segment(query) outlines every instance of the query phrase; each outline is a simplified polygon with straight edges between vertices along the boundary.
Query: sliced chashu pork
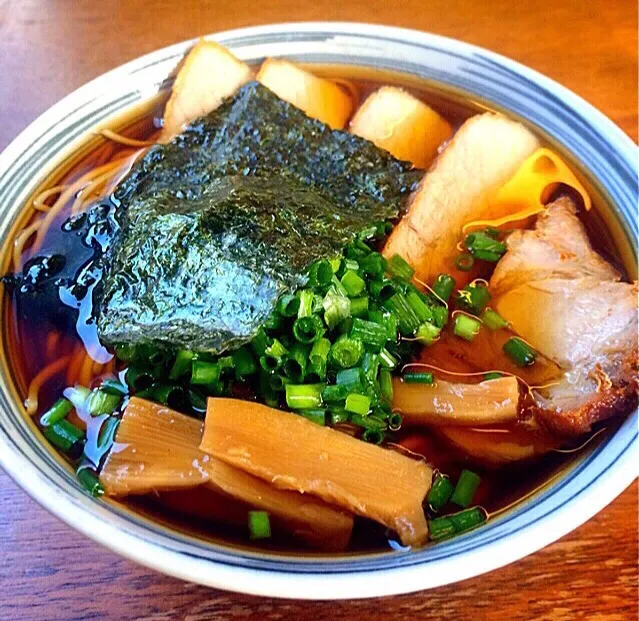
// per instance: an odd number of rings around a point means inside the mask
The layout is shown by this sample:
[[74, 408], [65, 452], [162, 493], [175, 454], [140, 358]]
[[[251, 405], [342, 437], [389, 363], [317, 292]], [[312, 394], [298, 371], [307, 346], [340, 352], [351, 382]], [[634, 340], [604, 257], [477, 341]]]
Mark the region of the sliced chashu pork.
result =
[[462, 226], [472, 220], [503, 215], [491, 212], [490, 202], [500, 188], [514, 175], [521, 165], [541, 145], [536, 137], [521, 124], [496, 113], [486, 113], [472, 117], [465, 122], [436, 161], [412, 197], [407, 214], [395, 228], [386, 245], [383, 253], [389, 257], [400, 253], [416, 271], [416, 278], [429, 282], [442, 272], [452, 273], [460, 282], [465, 275], [455, 269], [454, 259], [459, 252], [455, 249], [462, 236]]
[[490, 283], [496, 308], [511, 324], [514, 330], [537, 350], [560, 366], [566, 372], [559, 384], [539, 391], [537, 397], [540, 419], [557, 432], [571, 434], [586, 432], [594, 422], [631, 410], [637, 404], [637, 284], [621, 282], [619, 273], [593, 250], [585, 230], [576, 215], [576, 208], [569, 198], [560, 198], [539, 216], [534, 230], [517, 231], [508, 238], [508, 251], [498, 264]]

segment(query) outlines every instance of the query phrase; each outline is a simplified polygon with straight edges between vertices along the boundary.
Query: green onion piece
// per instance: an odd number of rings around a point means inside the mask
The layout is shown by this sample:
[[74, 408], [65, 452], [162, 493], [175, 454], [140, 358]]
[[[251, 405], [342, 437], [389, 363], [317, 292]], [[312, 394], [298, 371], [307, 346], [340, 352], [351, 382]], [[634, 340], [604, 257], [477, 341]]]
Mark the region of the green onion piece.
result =
[[309, 358], [310, 346], [299, 343], [295, 343], [291, 348], [288, 355], [288, 359], [284, 363], [284, 374], [294, 382], [303, 382], [306, 374]]
[[365, 429], [362, 435], [362, 440], [369, 443], [379, 445], [383, 443], [384, 437], [384, 433], [380, 430]]
[[361, 316], [367, 313], [369, 304], [369, 298], [367, 296], [351, 299], [350, 307], [350, 311], [352, 316], [357, 317]]
[[386, 301], [396, 293], [397, 289], [392, 280], [382, 278], [384, 279], [378, 279], [372, 280], [369, 284], [369, 289], [372, 296], [376, 299], [382, 302]]
[[118, 395], [122, 397], [128, 395], [129, 391], [128, 387], [124, 384], [118, 380], [108, 378], [102, 381], [100, 388], [102, 391], [112, 395]]
[[88, 401], [93, 392], [87, 387], [77, 385], [79, 386], [67, 387], [63, 392], [64, 397], [70, 401], [75, 409], [81, 412], [86, 409]]
[[359, 339], [355, 339], [343, 334], [332, 344], [330, 352], [330, 358], [335, 365], [339, 368], [348, 368], [356, 365], [360, 360], [364, 353], [364, 345]]
[[460, 313], [455, 316], [453, 330], [454, 334], [466, 340], [471, 341], [476, 337], [480, 330], [481, 322], [474, 318]]
[[350, 414], [342, 407], [338, 406], [330, 406], [329, 411], [330, 421], [331, 425], [337, 425], [337, 424], [349, 422], [350, 418]]
[[102, 424], [98, 435], [97, 446], [99, 450], [99, 458], [109, 450], [114, 438], [117, 429], [120, 421], [117, 417], [109, 416]]
[[466, 236], [464, 244], [470, 253], [476, 258], [492, 262], [497, 262], [506, 251], [508, 246], [494, 237], [480, 231], [476, 231]]
[[373, 252], [359, 260], [359, 262], [361, 271], [370, 276], [377, 276], [383, 274], [386, 267], [386, 262], [383, 256], [377, 252]]
[[326, 376], [327, 362], [331, 344], [329, 340], [325, 338], [321, 338], [314, 342], [309, 355], [310, 366], [310, 370], [317, 375], [320, 379], [324, 379]]
[[346, 272], [348, 270], [357, 272], [358, 271], [360, 266], [359, 265], [358, 261], [349, 258], [345, 258], [343, 262], [343, 265]]
[[421, 293], [414, 288], [413, 288], [406, 293], [406, 300], [421, 322], [431, 321], [433, 318], [431, 307], [426, 302]]
[[459, 291], [455, 300], [457, 307], [478, 316], [488, 303], [492, 297], [487, 287], [480, 284], [471, 284]]
[[276, 392], [284, 391], [285, 386], [289, 384], [291, 380], [288, 378], [276, 373], [268, 375], [268, 383], [271, 389]]
[[286, 394], [286, 401], [289, 408], [294, 409], [298, 409], [319, 408], [322, 404], [322, 392], [326, 385], [324, 384], [287, 384], [285, 388]]
[[382, 399], [389, 403], [392, 403], [393, 394], [393, 390], [392, 377], [390, 371], [386, 369], [382, 369], [379, 374], [380, 392]]
[[383, 368], [387, 369], [392, 370], [396, 368], [398, 364], [398, 360], [384, 347], [379, 354], [380, 358], [380, 363]]
[[131, 366], [126, 370], [125, 379], [127, 384], [137, 392], [149, 388], [155, 380], [154, 375], [149, 371], [135, 366]]
[[429, 346], [435, 343], [439, 338], [441, 332], [441, 328], [434, 325], [428, 322], [423, 322], [420, 326], [415, 334], [415, 338], [416, 338], [418, 342], [424, 345]]
[[368, 319], [383, 326], [386, 330], [387, 336], [387, 340], [393, 341], [393, 342], [397, 340], [398, 323], [396, 317], [391, 313], [385, 310], [368, 311]]
[[403, 381], [407, 383], [434, 384], [434, 378], [433, 373], [429, 372], [421, 372], [405, 372], [402, 376]]
[[502, 317], [497, 312], [490, 308], [485, 308], [481, 314], [480, 318], [485, 326], [494, 331], [500, 329], [504, 328], [508, 326], [508, 322]]
[[325, 332], [325, 328], [321, 318], [315, 314], [309, 317], [303, 317], [296, 319], [293, 325], [293, 334], [298, 341], [305, 344], [309, 344], [314, 342], [321, 338]]
[[56, 423], [66, 417], [73, 408], [73, 404], [68, 400], [64, 398], [59, 398], [51, 408], [44, 413], [40, 419], [40, 424], [45, 427]]
[[455, 265], [457, 269], [463, 272], [467, 272], [471, 270], [474, 264], [474, 260], [473, 256], [467, 253], [464, 253], [457, 256], [455, 260]]
[[235, 350], [232, 354], [236, 379], [240, 379], [253, 374], [257, 371], [257, 368], [255, 360], [251, 351], [246, 345]]
[[486, 513], [481, 507], [473, 507], [449, 516], [448, 516], [455, 528], [456, 534], [460, 534], [469, 530], [485, 522], [487, 518]]
[[[335, 274], [340, 270], [340, 269], [342, 261], [342, 257], [336, 257], [333, 259], [329, 260], [334, 275]], [[331, 281], [332, 283], [332, 278]]]
[[104, 489], [98, 478], [97, 474], [92, 469], [85, 465], [81, 465], [76, 472], [77, 479], [81, 484], [92, 496], [97, 497], [104, 494]]
[[404, 294], [400, 292], [396, 292], [393, 296], [383, 302], [383, 306], [397, 318], [399, 331], [403, 336], [409, 336], [414, 333], [421, 323], [418, 317], [408, 303]]
[[448, 274], [443, 273], [438, 275], [433, 285], [432, 289], [439, 298], [447, 303], [456, 285], [456, 282], [454, 278]]
[[168, 384], [158, 384], [152, 387], [151, 393], [152, 399], [173, 409], [181, 409], [186, 401], [186, 394], [184, 389], [180, 386]]
[[120, 344], [115, 346], [115, 351], [116, 357], [120, 360], [124, 362], [131, 362], [136, 359], [137, 353], [137, 349], [135, 345], [129, 344]]
[[464, 508], [468, 507], [471, 504], [476, 491], [480, 483], [481, 479], [478, 475], [471, 471], [467, 470], [462, 470], [450, 500], [453, 503]]
[[188, 399], [192, 409], [200, 414], [204, 414], [206, 411], [206, 396], [201, 393], [200, 391], [189, 387], [188, 394]]
[[330, 290], [325, 297], [322, 304], [324, 309], [324, 319], [329, 329], [333, 329], [343, 320], [349, 317], [351, 313], [351, 302], [348, 298]]
[[269, 514], [265, 511], [248, 511], [248, 521], [249, 537], [251, 540], [266, 539], [271, 537], [271, 527], [269, 518]]
[[362, 362], [361, 367], [363, 371], [366, 378], [371, 382], [377, 379], [380, 363], [379, 355], [375, 353], [369, 352], [365, 352]]
[[387, 423], [384, 421], [372, 415], [368, 415], [364, 416], [356, 413], [349, 413], [349, 421], [353, 424], [367, 429], [383, 431], [387, 428]]
[[300, 414], [312, 422], [324, 426], [326, 423], [326, 410], [322, 409], [307, 409], [300, 411]]
[[498, 372], [489, 372], [484, 375], [484, 381], [488, 381], [496, 379], [503, 377], [503, 374]]
[[269, 316], [262, 325], [263, 329], [268, 330], [272, 332], [279, 330], [283, 325], [285, 320], [277, 311], [273, 311]]
[[439, 512], [449, 501], [453, 493], [453, 486], [449, 478], [440, 474], [436, 477], [428, 494], [427, 501], [431, 509], [435, 512]]
[[503, 345], [502, 349], [511, 360], [519, 367], [524, 367], [532, 365], [536, 360], [537, 356], [537, 352], [533, 349], [524, 341], [517, 337], [512, 337]]
[[297, 315], [300, 305], [300, 298], [294, 295], [288, 294], [283, 294], [278, 300], [276, 307], [277, 312], [284, 317], [292, 317]]
[[350, 412], [364, 416], [369, 413], [371, 401], [368, 396], [356, 393], [351, 393], [346, 397], [345, 409]]
[[350, 386], [342, 384], [340, 385], [334, 384], [336, 385], [328, 385], [323, 389], [322, 394], [322, 398], [325, 402], [329, 403], [333, 403], [338, 402], [345, 400], [348, 395], [351, 391]]
[[[250, 346], [254, 354], [258, 359], [264, 355], [266, 349], [269, 345], [271, 341], [270, 337], [268, 336], [262, 328], [260, 328], [250, 343]], [[299, 301], [297, 297], [295, 299]], [[297, 313], [297, 307], [296, 310]]]
[[68, 454], [75, 445], [84, 439], [85, 435], [84, 431], [80, 429], [65, 419], [63, 419], [51, 425], [43, 428], [43, 434], [55, 447]]
[[388, 260], [386, 270], [393, 276], [405, 280], [410, 280], [413, 276], [415, 271], [406, 261], [405, 259], [398, 254], [395, 254]]
[[434, 323], [437, 327], [442, 328], [447, 324], [448, 320], [448, 309], [443, 306], [434, 306], [432, 309]]
[[365, 380], [364, 370], [359, 367], [351, 368], [340, 370], [336, 375], [336, 384], [346, 386], [352, 390], [363, 387]]
[[324, 287], [330, 283], [333, 275], [333, 270], [330, 261], [322, 259], [313, 263], [309, 271], [309, 281], [308, 283], [310, 287]]
[[218, 382], [220, 377], [221, 371], [219, 364], [201, 360], [193, 360], [192, 364], [191, 379], [190, 384], [201, 385], [212, 384]]
[[152, 366], [162, 366], [167, 360], [169, 356], [169, 352], [154, 345], [148, 344], [142, 344], [137, 347], [137, 352], [136, 357], [143, 362], [151, 365]]
[[386, 329], [382, 326], [376, 323], [358, 318], [354, 318], [350, 332], [350, 337], [359, 340], [363, 343], [372, 347], [377, 350], [382, 349], [387, 340], [387, 336]]
[[364, 280], [359, 276], [357, 272], [351, 269], [347, 269], [347, 270], [342, 277], [340, 282], [346, 291], [349, 297], [357, 297], [365, 290], [366, 284]]
[[397, 431], [401, 428], [403, 421], [402, 417], [400, 413], [392, 413], [388, 418], [388, 426], [391, 431]]
[[313, 305], [314, 293], [312, 289], [304, 289], [298, 292], [297, 296], [298, 295], [300, 302], [297, 314], [298, 318], [304, 317], [308, 317], [312, 315]]
[[428, 520], [429, 536], [432, 541], [440, 541], [451, 537], [456, 534], [456, 530], [455, 526], [449, 517], [440, 517]]
[[178, 379], [187, 374], [191, 369], [191, 364], [194, 355], [193, 352], [182, 348], [176, 355], [173, 364], [169, 373], [169, 379]]
[[111, 414], [117, 409], [120, 404], [122, 397], [118, 395], [109, 394], [99, 389], [93, 392], [90, 398], [88, 406], [89, 412], [92, 416], [96, 416], [104, 414]]

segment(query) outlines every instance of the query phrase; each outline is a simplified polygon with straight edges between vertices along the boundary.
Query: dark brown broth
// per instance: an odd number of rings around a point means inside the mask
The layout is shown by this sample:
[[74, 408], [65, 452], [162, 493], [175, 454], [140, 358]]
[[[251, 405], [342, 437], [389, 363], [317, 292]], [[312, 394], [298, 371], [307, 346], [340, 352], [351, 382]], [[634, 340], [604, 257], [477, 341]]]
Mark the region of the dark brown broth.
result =
[[[412, 430], [399, 433], [398, 440], [416, 442], [435, 468], [456, 478], [463, 467], [468, 467], [480, 473], [482, 477], [477, 500], [491, 513], [510, 505], [530, 493], [567, 466], [575, 456], [555, 453], [536, 460], [497, 469], [484, 467], [451, 445], [435, 431], [426, 430], [416, 431]], [[29, 383], [41, 369], [62, 356], [68, 355], [81, 342], [75, 329], [60, 333], [55, 347], [51, 347], [52, 331], [44, 324], [23, 321], [9, 295], [4, 298], [4, 346], [19, 393], [26, 398]], [[381, 84], [398, 83], [443, 114], [456, 129], [469, 116], [483, 109], [482, 105], [449, 100], [432, 90], [407, 83], [396, 76], [385, 75], [383, 80], [371, 80], [362, 73], [344, 73], [345, 69], [325, 68], [324, 73], [349, 80], [358, 88], [361, 101]], [[240, 545], [246, 545], [245, 533], [217, 525], [213, 528], [205, 519], [185, 515], [163, 504], [159, 496], [127, 501], [133, 508], [173, 527], [207, 538], [221, 539]], [[446, 333], [438, 344], [423, 353], [423, 361], [449, 369], [468, 372], [496, 369], [513, 372], [512, 364], [501, 354], [491, 359], [481, 358], [482, 342], [474, 343], [475, 353], [480, 352], [479, 360], [470, 360], [461, 348], [459, 342]], [[48, 180], [34, 196], [47, 187], [68, 184], [98, 166], [135, 150], [106, 140], [97, 139], [98, 144]], [[154, 119], [161, 115], [164, 100], [157, 99], [145, 111], [114, 125], [114, 129], [130, 137], [142, 140], [154, 139], [158, 132]], [[352, 550], [377, 550], [388, 545], [384, 529], [365, 520], [357, 521]], [[583, 219], [588, 229], [598, 231], [591, 238], [596, 248], [617, 266], [622, 267], [611, 236], [604, 228], [601, 217], [594, 210]], [[40, 391], [38, 413], [43, 412], [58, 399], [63, 389], [76, 381], [65, 369], [46, 382]], [[53, 244], [62, 224], [69, 215], [71, 200], [47, 232], [42, 252]], [[557, 372], [550, 367], [539, 365], [523, 374], [529, 383], [542, 383]], [[290, 543], [276, 538], [274, 542], [260, 545], [268, 548], [282, 550], [294, 550]], [[484, 331], [484, 339], [505, 338], [506, 332], [496, 337]]]

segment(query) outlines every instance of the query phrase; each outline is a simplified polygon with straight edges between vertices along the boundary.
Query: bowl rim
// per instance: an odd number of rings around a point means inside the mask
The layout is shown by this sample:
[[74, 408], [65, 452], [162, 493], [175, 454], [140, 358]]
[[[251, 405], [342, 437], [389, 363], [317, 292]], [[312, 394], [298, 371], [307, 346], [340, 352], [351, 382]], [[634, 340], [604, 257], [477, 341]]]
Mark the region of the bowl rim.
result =
[[[427, 562], [387, 567], [326, 573], [315, 570], [296, 572], [226, 564], [176, 552], [151, 539], [140, 537], [140, 529], [122, 530], [105, 508], [81, 506], [70, 496], [52, 494], [53, 486], [19, 450], [9, 437], [0, 430], [0, 464], [13, 480], [46, 509], [86, 536], [130, 559], [178, 578], [232, 591], [285, 598], [326, 599], [369, 597], [409, 592], [455, 582], [498, 568], [540, 549], [581, 525], [620, 494], [637, 477], [637, 463], [630, 454], [637, 449], [636, 412], [625, 421], [623, 428], [630, 439], [614, 466], [607, 469], [601, 479], [573, 496], [552, 516], [545, 516], [525, 528], [495, 539], [463, 554], [436, 560], [428, 572]], [[293, 22], [236, 29], [207, 35], [203, 38], [222, 41], [269, 34], [284, 38], [293, 33], [326, 33], [369, 36], [391, 42], [420, 42], [443, 50], [458, 50], [466, 54], [476, 54], [549, 90], [606, 134], [624, 161], [633, 163], [636, 170], [637, 147], [625, 133], [600, 112], [580, 97], [546, 77], [512, 60], [479, 47], [453, 39], [415, 30], [351, 22]], [[75, 101], [89, 96], [98, 85], [115, 82], [145, 66], [155, 57], [182, 52], [198, 39], [194, 38], [162, 48], [128, 62], [99, 76], [72, 92], [46, 111], [17, 136], [0, 156], [0, 172], [14, 161], [28, 143], [48, 129], [61, 111]], [[636, 221], [632, 235], [636, 237]]]

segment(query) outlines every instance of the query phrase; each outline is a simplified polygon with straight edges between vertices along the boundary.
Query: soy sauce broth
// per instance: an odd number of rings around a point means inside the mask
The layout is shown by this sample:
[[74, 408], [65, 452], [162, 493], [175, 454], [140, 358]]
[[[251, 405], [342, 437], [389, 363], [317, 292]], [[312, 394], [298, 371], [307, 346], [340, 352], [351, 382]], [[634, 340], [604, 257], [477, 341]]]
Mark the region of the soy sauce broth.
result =
[[[454, 447], [436, 429], [399, 431], [397, 442], [410, 440], [412, 449], [424, 454], [434, 467], [455, 479], [463, 468], [472, 468], [483, 477], [475, 500], [491, 514], [510, 506], [550, 481], [583, 455], [583, 451], [570, 454], [550, 453], [541, 458], [501, 468], [485, 467]], [[50, 314], [44, 299], [41, 307], [21, 308], [6, 294], [3, 303], [3, 354], [7, 358], [18, 393], [26, 399], [29, 384], [43, 368], [61, 358], [73, 356], [83, 342], [79, 335], [95, 329], [84, 322], [55, 325], [47, 319]], [[359, 104], [373, 91], [383, 84], [399, 85], [420, 98], [443, 115], [456, 130], [468, 117], [488, 109], [485, 104], [454, 93], [445, 94], [414, 78], [362, 68], [309, 66], [316, 74], [349, 81], [359, 93]], [[204, 538], [241, 546], [247, 546], [245, 531], [213, 524], [188, 505], [188, 495], [184, 491], [124, 500], [133, 510], [173, 528]], [[441, 341], [421, 354], [421, 361], [461, 372], [494, 369], [514, 372], [512, 365], [501, 352], [500, 342], [489, 344], [488, 339], [506, 340], [510, 335], [504, 330], [497, 335], [482, 331], [470, 356], [470, 344], [461, 343], [448, 331], [444, 332]], [[16, 233], [40, 215], [31, 208], [32, 200], [45, 189], [58, 185], [68, 185], [95, 168], [134, 153], [136, 149], [94, 136], [70, 161], [64, 163], [38, 189], [25, 205], [24, 214]], [[137, 140], [152, 141], [159, 135], [157, 119], [161, 117], [167, 94], [163, 94], [143, 106], [128, 112], [110, 125], [110, 129]], [[595, 248], [616, 266], [623, 269], [624, 265], [611, 233], [604, 224], [610, 221], [602, 200], [595, 190], [596, 185], [584, 180], [596, 207], [583, 218]], [[386, 531], [382, 527], [357, 517], [351, 551], [377, 551], [390, 549]], [[45, 382], [39, 392], [37, 418], [57, 400], [65, 387], [78, 383], [78, 373], [66, 365]], [[45, 253], [57, 243], [63, 224], [71, 214], [72, 198], [53, 222], [36, 254]], [[528, 370], [516, 369], [531, 385], [544, 383], [556, 377], [557, 370], [543, 364]], [[260, 548], [289, 552], [299, 549], [295, 544], [275, 537], [273, 541], [258, 544]], [[10, 271], [10, 248], [5, 248], [4, 272]], [[613, 431], [614, 423], [607, 423], [608, 431], [593, 442], [592, 447]], [[122, 369], [116, 365], [106, 374], [111, 377]], [[92, 385], [97, 384], [104, 375], [92, 375]], [[27, 247], [23, 261], [28, 260], [32, 251]], [[76, 257], [78, 267], [85, 260], [81, 254]]]

